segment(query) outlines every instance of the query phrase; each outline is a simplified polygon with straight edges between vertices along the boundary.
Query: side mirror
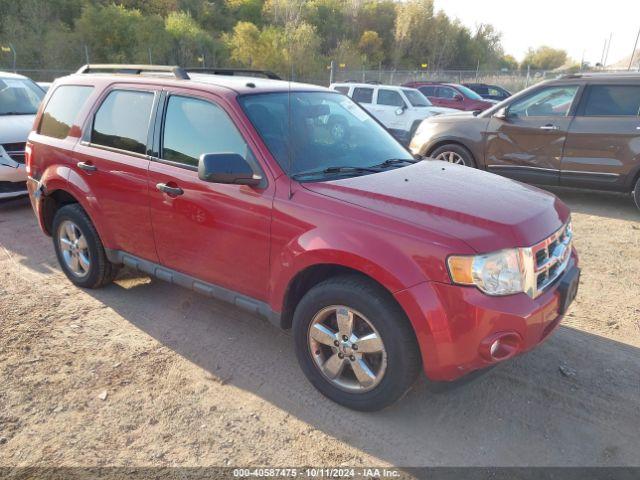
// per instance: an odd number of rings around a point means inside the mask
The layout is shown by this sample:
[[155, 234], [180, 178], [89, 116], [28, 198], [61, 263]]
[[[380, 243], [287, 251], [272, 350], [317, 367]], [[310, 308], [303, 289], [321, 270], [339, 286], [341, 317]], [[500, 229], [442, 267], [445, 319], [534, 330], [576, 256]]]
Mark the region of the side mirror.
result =
[[395, 110], [396, 115], [402, 115], [404, 112], [406, 108], [407, 107], [399, 107], [399, 108]]
[[503, 107], [496, 111], [493, 115], [493, 117], [502, 120], [506, 120], [508, 117], [508, 112], [506, 107]]
[[253, 169], [250, 165], [241, 155], [233, 153], [207, 153], [200, 156], [198, 168], [198, 176], [201, 180], [214, 183], [246, 185], [256, 186], [261, 183], [262, 177], [254, 173]]
[[459, 102], [463, 101], [463, 96], [459, 94], [457, 94], [454, 96], [454, 100]]

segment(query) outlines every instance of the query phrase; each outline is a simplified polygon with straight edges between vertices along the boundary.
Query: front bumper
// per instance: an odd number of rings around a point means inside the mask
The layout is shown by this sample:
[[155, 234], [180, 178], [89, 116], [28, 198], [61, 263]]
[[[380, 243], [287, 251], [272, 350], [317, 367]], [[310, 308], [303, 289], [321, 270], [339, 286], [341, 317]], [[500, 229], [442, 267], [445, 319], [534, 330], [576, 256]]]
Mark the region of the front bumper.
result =
[[24, 165], [18, 164], [16, 167], [2, 164], [0, 164], [0, 199], [13, 197], [26, 194], [27, 190], [25, 184], [27, 177]]
[[[488, 296], [475, 288], [432, 282], [425, 282], [397, 293], [396, 298], [403, 307], [414, 327], [422, 355], [424, 371], [428, 378], [435, 381], [450, 381], [455, 380], [475, 370], [487, 367], [532, 349], [544, 341], [559, 324], [564, 316], [560, 287], [563, 277], [578, 269], [578, 257], [573, 249], [567, 270], [546, 291], [536, 298], [532, 298], [524, 293], [501, 297]], [[509, 340], [505, 354], [501, 359], [492, 358], [488, 353], [492, 342], [501, 337]]]

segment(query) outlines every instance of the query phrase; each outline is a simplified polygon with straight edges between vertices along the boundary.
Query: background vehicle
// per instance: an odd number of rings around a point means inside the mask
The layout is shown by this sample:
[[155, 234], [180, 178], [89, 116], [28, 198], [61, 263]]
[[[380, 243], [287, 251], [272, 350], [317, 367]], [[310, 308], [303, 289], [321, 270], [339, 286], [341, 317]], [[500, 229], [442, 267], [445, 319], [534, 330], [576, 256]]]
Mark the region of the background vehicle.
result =
[[44, 96], [44, 91], [28, 78], [12, 73], [0, 72], [0, 198], [7, 198], [26, 194], [25, 149], [26, 139], [32, 127], [36, 112], [41, 100]]
[[37, 82], [37, 85], [45, 92], [47, 92], [51, 86], [53, 82]]
[[474, 91], [462, 85], [450, 83], [428, 82], [417, 81], [404, 84], [404, 86], [415, 88], [421, 91], [434, 105], [449, 108], [466, 111], [483, 111], [493, 106], [496, 102], [492, 100], [484, 99]]
[[434, 106], [420, 91], [410, 88], [367, 83], [335, 83], [329, 87], [350, 97], [373, 115], [379, 121], [403, 144], [408, 144], [419, 123], [424, 119], [433, 116], [444, 114], [456, 113], [457, 110]]
[[511, 96], [513, 94], [502, 87], [495, 85], [480, 83], [464, 83], [463, 85], [479, 94], [484, 99], [494, 100], [499, 102]]
[[[416, 161], [380, 124], [351, 100], [329, 89], [268, 79], [190, 73], [178, 67], [138, 66], [85, 66], [75, 75], [58, 80], [45, 99], [27, 146], [30, 198], [42, 230], [51, 236], [62, 270], [75, 285], [93, 289], [112, 281], [121, 263], [267, 317], [279, 327], [292, 329], [299, 364], [311, 383], [324, 395], [350, 408], [376, 411], [403, 396], [421, 369], [433, 380], [452, 380], [470, 372], [506, 360], [539, 344], [556, 328], [574, 297], [580, 279], [568, 208], [552, 194], [493, 175], [442, 163]], [[93, 69], [120, 74], [91, 74]]]
[[477, 116], [432, 122], [426, 121], [421, 125], [411, 143], [411, 150], [415, 153], [447, 159], [484, 169], [526, 182], [627, 192], [635, 191], [635, 201], [640, 206], [640, 74], [576, 74], [538, 84], [516, 95], [497, 106]]

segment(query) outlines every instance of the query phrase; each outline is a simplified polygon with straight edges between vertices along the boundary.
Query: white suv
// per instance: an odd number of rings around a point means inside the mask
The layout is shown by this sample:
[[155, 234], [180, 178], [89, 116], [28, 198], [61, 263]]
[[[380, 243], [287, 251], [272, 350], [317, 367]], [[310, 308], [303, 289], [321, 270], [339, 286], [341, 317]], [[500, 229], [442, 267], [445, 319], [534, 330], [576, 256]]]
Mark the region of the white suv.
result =
[[408, 145], [415, 131], [423, 119], [437, 115], [459, 113], [453, 109], [433, 106], [429, 100], [418, 90], [413, 88], [365, 83], [350, 83], [331, 83], [330, 88], [348, 96], [358, 103], [370, 113], [392, 133], [401, 143]]
[[27, 138], [31, 130], [38, 107], [45, 93], [36, 83], [26, 77], [12, 73], [0, 72], [0, 199], [13, 197], [27, 193], [26, 188], [25, 153], [25, 146]]

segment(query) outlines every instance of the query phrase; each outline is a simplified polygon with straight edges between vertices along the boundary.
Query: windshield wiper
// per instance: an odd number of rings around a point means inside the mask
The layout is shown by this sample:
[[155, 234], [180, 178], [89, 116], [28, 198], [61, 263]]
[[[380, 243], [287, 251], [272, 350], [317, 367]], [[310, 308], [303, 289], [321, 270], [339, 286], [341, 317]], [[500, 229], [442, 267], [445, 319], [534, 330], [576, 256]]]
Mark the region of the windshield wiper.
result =
[[291, 178], [298, 179], [303, 177], [318, 176], [335, 174], [346, 173], [360, 173], [369, 172], [376, 173], [381, 171], [377, 168], [367, 167], [343, 166], [333, 166], [335, 167], [330, 167], [320, 170], [315, 170], [302, 172], [292, 175]]
[[371, 167], [378, 168], [383, 168], [391, 166], [398, 165], [403, 163], [407, 163], [411, 164], [416, 163], [420, 160], [410, 159], [389, 159], [379, 164], [374, 165]]

